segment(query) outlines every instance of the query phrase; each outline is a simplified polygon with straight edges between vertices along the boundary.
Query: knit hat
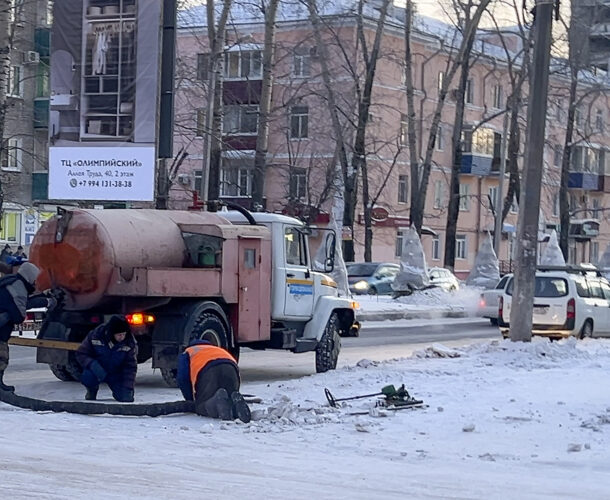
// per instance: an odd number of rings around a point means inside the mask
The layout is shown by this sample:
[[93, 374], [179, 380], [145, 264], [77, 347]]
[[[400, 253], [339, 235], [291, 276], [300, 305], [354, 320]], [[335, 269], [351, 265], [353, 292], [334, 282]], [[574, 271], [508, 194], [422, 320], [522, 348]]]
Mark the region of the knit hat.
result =
[[129, 323], [121, 316], [117, 315], [113, 315], [109, 321], [107, 325], [107, 330], [109, 334], [113, 335], [119, 333], [126, 333], [130, 331]]
[[35, 265], [29, 262], [25, 262], [19, 267], [18, 274], [22, 276], [25, 280], [33, 286], [37, 278], [40, 273], [40, 269]]

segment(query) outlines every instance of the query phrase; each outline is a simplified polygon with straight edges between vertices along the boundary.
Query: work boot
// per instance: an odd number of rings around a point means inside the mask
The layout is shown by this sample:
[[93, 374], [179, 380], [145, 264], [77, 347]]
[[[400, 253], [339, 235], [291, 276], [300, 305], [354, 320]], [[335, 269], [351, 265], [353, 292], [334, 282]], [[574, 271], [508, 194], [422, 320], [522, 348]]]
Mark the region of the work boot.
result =
[[86, 400], [96, 400], [97, 395], [98, 391], [99, 388], [87, 388], [87, 391], [85, 397]]
[[243, 397], [239, 392], [235, 391], [231, 395], [232, 408], [233, 418], [237, 418], [243, 422], [246, 423], [250, 422], [251, 418], [251, 413], [249, 408], [246, 402]]
[[14, 392], [15, 388], [14, 386], [7, 385], [3, 382], [4, 370], [0, 371], [0, 390], [10, 392]]
[[233, 420], [232, 404], [228, 394], [224, 388], [219, 388], [212, 397], [205, 401], [204, 405], [207, 416], [214, 418], [218, 418], [222, 420]]

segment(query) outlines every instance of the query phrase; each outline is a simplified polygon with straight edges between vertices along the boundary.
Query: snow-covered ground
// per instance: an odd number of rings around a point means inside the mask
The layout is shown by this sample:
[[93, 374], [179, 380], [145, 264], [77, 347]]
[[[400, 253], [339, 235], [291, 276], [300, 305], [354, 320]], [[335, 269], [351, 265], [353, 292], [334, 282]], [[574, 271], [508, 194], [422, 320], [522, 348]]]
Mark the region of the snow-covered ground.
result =
[[[605, 340], [569, 341], [553, 343], [540, 339], [528, 344], [499, 341], [481, 343], [456, 351], [439, 348], [435, 351], [460, 356], [440, 359], [431, 348], [410, 358], [381, 362], [361, 361], [355, 366], [289, 381], [244, 384], [243, 391], [261, 397], [263, 402], [252, 407], [257, 420], [247, 424], [214, 421], [192, 415], [144, 418], [35, 413], [0, 404], [0, 482], [4, 498], [300, 498], [551, 499], [608, 499], [610, 489], [610, 342]], [[387, 384], [404, 384], [415, 397], [424, 399], [428, 408], [352, 416], [372, 408], [373, 400], [361, 400], [334, 410], [327, 405], [323, 388], [329, 388], [336, 397], [372, 393]], [[81, 398], [83, 390], [79, 385], [50, 382], [46, 371], [41, 371], [40, 383], [22, 388], [24, 394], [52, 398]], [[137, 402], [176, 399], [178, 392], [153, 385], [150, 373], [138, 375]]]
[[357, 295], [353, 297], [360, 305], [360, 311], [366, 313], [379, 313], [411, 311], [416, 312], [427, 312], [433, 315], [434, 311], [441, 315], [447, 312], [458, 312], [468, 316], [477, 316], [481, 289], [476, 287], [462, 286], [458, 291], [449, 292], [439, 288], [432, 288], [416, 292], [411, 295], [394, 299], [388, 295], [371, 296], [367, 295]]

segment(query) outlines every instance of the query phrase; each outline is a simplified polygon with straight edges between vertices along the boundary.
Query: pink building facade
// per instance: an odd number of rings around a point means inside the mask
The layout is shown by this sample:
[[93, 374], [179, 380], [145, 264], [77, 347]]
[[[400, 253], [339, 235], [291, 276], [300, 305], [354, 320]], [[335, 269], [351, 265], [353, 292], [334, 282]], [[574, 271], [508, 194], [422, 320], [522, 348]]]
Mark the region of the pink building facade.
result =
[[[324, 225], [328, 220], [331, 198], [339, 178], [335, 137], [321, 72], [320, 51], [305, 12], [278, 16], [268, 164], [265, 188], [265, 210], [293, 214], [313, 213], [311, 223]], [[494, 226], [493, 203], [499, 186], [500, 149], [506, 96], [510, 94], [510, 75], [497, 36], [481, 34], [466, 96], [465, 128], [485, 123], [463, 137], [464, 153], [460, 170], [460, 210], [457, 231], [455, 272], [464, 278], [472, 267], [477, 250]], [[370, 109], [366, 143], [369, 190], [377, 206], [385, 208], [388, 218], [374, 225], [373, 261], [399, 261], [403, 231], [409, 226], [410, 184], [409, 153], [406, 142], [406, 91], [404, 81], [404, 42], [401, 22], [389, 22], [383, 36]], [[221, 197], [250, 206], [258, 106], [261, 90], [263, 23], [246, 16], [229, 27], [225, 59], [223, 99], [224, 103]], [[574, 221], [570, 243], [571, 262], [597, 262], [610, 240], [609, 213], [602, 210], [610, 205], [610, 135], [608, 98], [593, 92], [578, 106], [576, 143], [570, 176], [570, 200]], [[171, 208], [184, 208], [192, 204], [192, 191], [199, 189], [204, 160], [207, 37], [203, 12], [196, 10], [183, 17], [178, 37], [178, 60], [176, 75], [175, 153], [182, 149], [189, 154], [179, 168], [170, 192]], [[345, 128], [345, 137], [351, 137], [364, 68], [354, 16], [334, 13], [325, 18], [329, 28], [323, 32], [337, 106]], [[433, 166], [427, 190], [424, 226], [428, 229], [422, 239], [429, 266], [442, 266], [452, 157], [452, 131], [456, 104], [450, 97], [443, 108], [440, 132], [434, 147]], [[550, 91], [540, 225], [540, 240], [559, 227], [558, 197], [562, 148], [565, 135], [568, 80], [553, 76]], [[414, 64], [419, 150], [425, 152], [428, 130], [448, 61], [437, 31], [420, 25], [414, 36]], [[509, 269], [519, 208], [515, 201], [504, 223], [499, 258], [505, 269]], [[363, 260], [364, 227], [361, 199], [356, 211], [355, 240], [356, 260]], [[374, 23], [367, 20], [368, 47], [373, 43]], [[520, 165], [525, 135], [525, 118], [521, 120]], [[519, 43], [516, 37], [507, 41], [517, 51]], [[503, 196], [509, 189], [506, 176]], [[457, 87], [457, 76], [449, 88]]]

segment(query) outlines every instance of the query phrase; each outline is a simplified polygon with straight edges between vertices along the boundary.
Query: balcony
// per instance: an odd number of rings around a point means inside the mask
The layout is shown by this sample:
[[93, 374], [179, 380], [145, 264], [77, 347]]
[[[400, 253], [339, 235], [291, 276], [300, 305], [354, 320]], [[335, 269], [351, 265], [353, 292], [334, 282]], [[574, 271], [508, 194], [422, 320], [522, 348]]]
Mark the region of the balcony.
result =
[[604, 187], [603, 176], [594, 173], [580, 172], [569, 172], [568, 188], [575, 189], [581, 189], [589, 191], [603, 191]]
[[462, 158], [460, 173], [478, 176], [482, 176], [497, 175], [497, 164], [500, 162], [494, 162], [494, 158], [489, 155], [484, 155], [473, 153], [463, 153]]
[[48, 58], [50, 54], [50, 28], [40, 27], [35, 28], [35, 46], [34, 50], [39, 53], [41, 58]]
[[48, 200], [48, 172], [33, 172], [32, 175], [32, 200], [36, 200], [41, 201]]
[[49, 98], [38, 98], [34, 100], [34, 115], [33, 113], [34, 121], [34, 128], [39, 129], [44, 128], [48, 128], [49, 114]]

